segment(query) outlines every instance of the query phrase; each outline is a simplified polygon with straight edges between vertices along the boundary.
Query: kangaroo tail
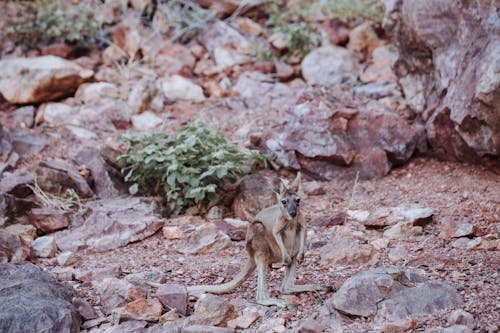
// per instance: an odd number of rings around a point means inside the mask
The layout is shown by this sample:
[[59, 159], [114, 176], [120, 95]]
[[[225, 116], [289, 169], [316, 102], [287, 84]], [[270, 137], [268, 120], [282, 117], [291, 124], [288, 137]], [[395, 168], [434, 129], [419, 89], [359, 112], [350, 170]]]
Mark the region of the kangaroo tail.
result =
[[240, 286], [250, 275], [254, 271], [256, 267], [255, 262], [253, 258], [249, 258], [246, 264], [236, 276], [230, 281], [226, 283], [218, 285], [208, 285], [188, 286], [187, 288], [188, 292], [194, 292], [199, 291], [212, 293], [217, 294], [221, 294], [228, 293], [234, 290]]

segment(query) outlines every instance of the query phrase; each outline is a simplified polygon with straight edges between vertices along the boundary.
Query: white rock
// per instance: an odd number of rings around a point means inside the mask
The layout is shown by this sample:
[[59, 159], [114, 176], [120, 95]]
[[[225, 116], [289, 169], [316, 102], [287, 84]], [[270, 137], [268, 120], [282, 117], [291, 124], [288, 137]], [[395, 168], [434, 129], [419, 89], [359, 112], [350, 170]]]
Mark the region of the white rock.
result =
[[58, 264], [61, 266], [67, 266], [71, 265], [75, 263], [79, 260], [81, 259], [81, 257], [73, 252], [69, 251], [66, 251], [58, 255], [56, 259]]
[[195, 102], [201, 102], [205, 100], [205, 97], [203, 93], [203, 89], [199, 86], [190, 81], [190, 80], [178, 75], [172, 75], [174, 76], [167, 77], [160, 79], [159, 83], [162, 91], [167, 99], [174, 100], [189, 100]]
[[150, 111], [146, 111], [141, 114], [132, 116], [131, 119], [133, 127], [138, 130], [147, 130], [155, 127], [159, 125], [163, 122], [163, 120]]
[[86, 103], [104, 98], [115, 98], [119, 96], [119, 89], [115, 84], [107, 82], [98, 82], [94, 83], [88, 83], [80, 85], [78, 89], [75, 94], [75, 98], [76, 98]]
[[57, 252], [57, 248], [56, 243], [53, 236], [43, 236], [36, 239], [35, 240], [32, 244], [32, 246], [36, 256], [44, 258], [49, 258], [53, 257], [56, 253]]
[[16, 104], [37, 103], [51, 100], [74, 93], [80, 84], [89, 79], [94, 75], [93, 71], [85, 69], [73, 62], [54, 56], [45, 56], [34, 58], [14, 58], [0, 61], [0, 92], [9, 103]]
[[47, 103], [41, 105], [38, 110], [36, 114], [35, 120], [37, 124], [45, 123], [50, 126], [55, 127], [64, 125], [69, 124], [78, 125], [78, 121], [76, 117], [76, 113], [74, 108], [66, 104], [62, 103]]
[[315, 85], [331, 86], [340, 84], [346, 82], [355, 82], [360, 74], [362, 68], [359, 62], [358, 56], [354, 53], [344, 48], [330, 45], [324, 46], [314, 50], [305, 57], [301, 65], [302, 74], [308, 84]]
[[368, 211], [362, 210], [348, 210], [347, 213], [348, 217], [349, 217], [358, 221], [364, 221], [368, 218], [370, 214]]

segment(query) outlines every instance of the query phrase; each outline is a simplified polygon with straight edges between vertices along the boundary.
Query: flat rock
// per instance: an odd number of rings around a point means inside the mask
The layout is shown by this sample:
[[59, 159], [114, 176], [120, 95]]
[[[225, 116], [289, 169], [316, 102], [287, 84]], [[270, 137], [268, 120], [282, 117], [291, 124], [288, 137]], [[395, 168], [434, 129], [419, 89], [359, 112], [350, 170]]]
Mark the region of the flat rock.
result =
[[128, 303], [140, 299], [146, 298], [147, 288], [136, 286], [125, 280], [112, 277], [93, 281], [93, 285], [100, 295], [100, 301], [104, 314], [110, 314], [119, 307], [123, 307]]
[[226, 327], [221, 327], [206, 325], [187, 325], [182, 328], [182, 333], [235, 333], [236, 331], [235, 329]]
[[124, 309], [118, 310], [120, 318], [124, 319], [141, 320], [152, 322], [157, 322], [161, 316], [162, 310], [162, 305], [159, 300], [155, 298], [151, 298], [147, 299], [141, 298], [143, 299], [138, 299], [131, 302], [127, 303]]
[[474, 329], [475, 327], [475, 323], [473, 315], [470, 313], [461, 309], [457, 309], [450, 313], [450, 314], [448, 318], [448, 323], [454, 325], [464, 325], [470, 328], [470, 329]]
[[440, 237], [447, 239], [459, 238], [462, 237], [469, 236], [473, 235], [475, 230], [474, 225], [468, 222], [454, 219], [450, 218], [447, 218], [442, 220], [440, 227], [441, 230]]
[[223, 232], [219, 230], [217, 226], [213, 223], [206, 223], [197, 227], [193, 232], [177, 251], [187, 254], [201, 254], [219, 251], [224, 249], [231, 245], [231, 238]]
[[195, 305], [194, 312], [190, 318], [191, 323], [198, 325], [221, 326], [226, 326], [228, 321], [236, 317], [234, 306], [222, 297], [211, 294], [202, 294]]
[[93, 101], [105, 98], [120, 98], [119, 88], [114, 83], [104, 82], [96, 82], [94, 83], [85, 83], [79, 86], [75, 94], [75, 98], [85, 103], [89, 103]]
[[54, 232], [65, 228], [69, 226], [70, 222], [70, 217], [68, 212], [64, 210], [52, 208], [34, 208], [28, 213], [29, 221], [41, 234], [45, 234]]
[[65, 161], [52, 159], [53, 160], [47, 160], [40, 162], [40, 166], [37, 170], [37, 182], [41, 189], [47, 192], [56, 193], [61, 193], [61, 191], [68, 189], [74, 189], [79, 196], [88, 198], [93, 196], [94, 193], [84, 177], [80, 174], [76, 166]]
[[30, 257], [31, 253], [31, 245], [20, 236], [10, 232], [6, 230], [0, 229], [0, 263], [6, 263], [11, 262], [15, 263], [24, 261]]
[[40, 124], [44, 123], [49, 126], [56, 127], [63, 126], [68, 124], [75, 125], [79, 125], [80, 123], [77, 117], [75, 117], [77, 109], [73, 107], [63, 103], [53, 102], [49, 102], [43, 104], [38, 108], [35, 119], [36, 124]]
[[302, 74], [308, 83], [312, 85], [332, 86], [347, 82], [356, 82], [361, 72], [361, 66], [359, 62], [358, 56], [354, 53], [344, 48], [330, 45], [324, 46], [314, 50], [307, 55], [302, 62], [301, 66]]
[[325, 246], [320, 249], [321, 264], [326, 266], [335, 265], [345, 265], [368, 264], [374, 264], [378, 259], [377, 251], [375, 249], [371, 244], [362, 244], [360, 241], [350, 237], [343, 237], [339, 236], [332, 239]]
[[79, 332], [81, 319], [76, 309], [71, 302], [75, 291], [70, 287], [57, 282], [46, 272], [32, 264], [15, 265], [11, 264], [0, 264], [0, 331], [7, 333], [14, 333], [19, 332], [34, 333], [45, 332], [49, 333], [68, 332], [74, 333]]
[[65, 251], [57, 256], [56, 259], [58, 265], [63, 266], [68, 266], [73, 264], [80, 260], [81, 258], [79, 255], [73, 252], [69, 251]]
[[187, 308], [188, 296], [186, 288], [182, 285], [174, 284], [166, 284], [159, 287], [156, 292], [156, 296], [160, 301], [166, 309], [175, 309], [177, 313], [178, 313], [184, 316], [187, 314]]
[[378, 208], [373, 212], [371, 212], [367, 218], [362, 221], [366, 227], [381, 228], [394, 225], [401, 222], [410, 224], [413, 226], [423, 226], [426, 224], [431, 222], [434, 214], [434, 209], [412, 205], [401, 205], [403, 206], [391, 207], [384, 207]]
[[186, 238], [186, 234], [178, 227], [176, 226], [164, 226], [162, 229], [162, 233], [165, 239], [169, 240], [182, 239]]
[[72, 94], [81, 83], [91, 78], [94, 73], [90, 70], [84, 69], [75, 63], [55, 56], [45, 56], [34, 58], [14, 58], [0, 61], [0, 92], [9, 103], [16, 104], [38, 103], [51, 100]]
[[4, 174], [0, 182], [0, 194], [11, 194], [17, 197], [25, 197], [33, 193], [29, 187], [34, 184], [35, 178], [34, 174], [22, 169], [18, 169], [12, 173]]
[[246, 329], [250, 327], [255, 321], [261, 317], [261, 316], [258, 311], [254, 310], [250, 310], [248, 311], [244, 311], [242, 315], [237, 317], [236, 318], [229, 321], [228, 320], [227, 326], [231, 328], [240, 329]]
[[75, 251], [84, 250], [100, 252], [118, 248], [132, 242], [138, 241], [150, 236], [160, 229], [164, 225], [164, 220], [156, 214], [158, 207], [154, 201], [149, 199], [136, 197], [131, 197], [127, 198], [112, 199], [90, 202], [84, 205], [75, 217], [72, 228], [54, 233], [57, 245], [62, 251]]
[[350, 315], [369, 317], [375, 316], [377, 321], [388, 322], [399, 321], [413, 316], [428, 315], [462, 305], [462, 301], [456, 289], [444, 282], [436, 280], [429, 280], [409, 271], [397, 269], [385, 269], [381, 268], [363, 272], [348, 279], [333, 297], [333, 303], [336, 309]]
[[156, 127], [163, 123], [163, 122], [162, 118], [161, 118], [154, 113], [150, 111], [146, 111], [140, 114], [134, 115], [131, 117], [132, 125], [135, 129], [141, 131], [145, 131]]

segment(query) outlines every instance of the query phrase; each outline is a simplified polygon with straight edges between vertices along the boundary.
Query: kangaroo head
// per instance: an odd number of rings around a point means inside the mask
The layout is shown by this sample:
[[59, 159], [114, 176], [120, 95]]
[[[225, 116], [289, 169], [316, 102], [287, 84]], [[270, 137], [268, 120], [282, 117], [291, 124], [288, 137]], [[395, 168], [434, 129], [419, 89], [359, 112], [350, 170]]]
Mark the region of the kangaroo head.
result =
[[277, 200], [281, 210], [287, 219], [293, 219], [298, 215], [300, 199], [299, 195], [301, 187], [301, 176], [299, 171], [294, 181], [289, 185], [282, 181], [281, 180], [280, 186], [280, 190], [276, 194]]

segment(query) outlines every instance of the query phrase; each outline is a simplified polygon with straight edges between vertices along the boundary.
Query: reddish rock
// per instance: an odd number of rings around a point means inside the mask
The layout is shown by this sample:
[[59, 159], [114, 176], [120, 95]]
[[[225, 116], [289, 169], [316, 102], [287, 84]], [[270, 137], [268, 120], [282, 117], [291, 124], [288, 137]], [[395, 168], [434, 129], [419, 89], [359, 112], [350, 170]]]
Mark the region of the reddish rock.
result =
[[161, 315], [162, 310], [162, 306], [159, 300], [155, 298], [151, 299], [146, 299], [138, 299], [134, 301], [128, 303], [123, 310], [119, 311], [120, 318], [124, 319], [141, 320], [152, 322], [158, 321]]
[[336, 237], [327, 242], [329, 243], [320, 249], [321, 261], [321, 265], [347, 265], [368, 264], [372, 264], [376, 262], [378, 258], [376, 250], [369, 244], [363, 244], [355, 239], [347, 237]]
[[46, 56], [47, 55], [51, 55], [55, 56], [68, 59], [73, 50], [72, 47], [64, 43], [54, 43], [49, 45], [42, 47], [41, 51], [42, 55]]
[[90, 270], [80, 271], [76, 271], [75, 278], [80, 281], [83, 282], [100, 281], [106, 278], [117, 277], [121, 275], [122, 271], [120, 265], [109, 265], [102, 268], [95, 268]]
[[231, 241], [230, 237], [218, 229], [214, 223], [206, 223], [199, 226], [191, 233], [187, 239], [178, 250], [179, 252], [187, 254], [201, 254], [223, 250], [231, 245]]
[[31, 249], [30, 245], [19, 236], [15, 234], [9, 232], [5, 230], [0, 229], [0, 263], [17, 262], [24, 261], [30, 257], [31, 253]]
[[70, 222], [69, 212], [63, 210], [52, 208], [34, 208], [29, 212], [28, 216], [31, 224], [36, 227], [41, 234], [45, 234], [54, 232], [65, 228], [69, 226]]
[[274, 193], [275, 187], [274, 183], [275, 179], [260, 173], [259, 174], [249, 175], [242, 178], [237, 189], [238, 193], [233, 201], [232, 208], [237, 218], [247, 221], [251, 221], [259, 211], [275, 203], [275, 197]]
[[360, 53], [365, 52], [371, 53], [374, 49], [378, 47], [385, 42], [379, 39], [369, 20], [359, 25], [350, 31], [349, 36], [349, 41], [347, 45], [347, 49], [356, 52]]
[[119, 307], [121, 307], [132, 301], [145, 298], [148, 290], [144, 287], [138, 287], [124, 280], [116, 278], [106, 278], [92, 282], [94, 286], [99, 293], [103, 312], [106, 314], [110, 314]]
[[442, 158], [453, 159], [475, 163], [483, 163], [497, 169], [500, 168], [498, 157], [500, 153], [500, 96], [498, 92], [500, 85], [500, 64], [497, 59], [500, 49], [500, 40], [498, 36], [498, 25], [490, 23], [492, 17], [497, 17], [498, 6], [493, 2], [476, 2], [445, 0], [420, 3], [409, 0], [386, 2], [384, 28], [398, 48], [400, 55], [394, 70], [398, 76], [406, 98], [411, 107], [426, 120], [426, 130], [428, 139], [433, 152]]
[[178, 313], [184, 316], [187, 314], [187, 307], [188, 297], [186, 288], [182, 285], [172, 284], [166, 284], [159, 287], [156, 292], [156, 296], [166, 309], [175, 309], [177, 313]]
[[83, 298], [79, 297], [75, 297], [72, 301], [73, 304], [76, 308], [79, 313], [85, 320], [89, 320], [97, 318], [98, 316], [96, 312], [92, 306], [88, 301]]
[[195, 305], [194, 312], [190, 319], [191, 323], [198, 325], [223, 326], [226, 326], [228, 321], [236, 317], [234, 306], [232, 305], [222, 297], [210, 294], [202, 294]]
[[441, 229], [440, 237], [448, 239], [457, 238], [466, 236], [470, 236], [474, 234], [474, 225], [468, 222], [455, 219], [451, 218], [446, 218], [442, 220], [440, 227]]

